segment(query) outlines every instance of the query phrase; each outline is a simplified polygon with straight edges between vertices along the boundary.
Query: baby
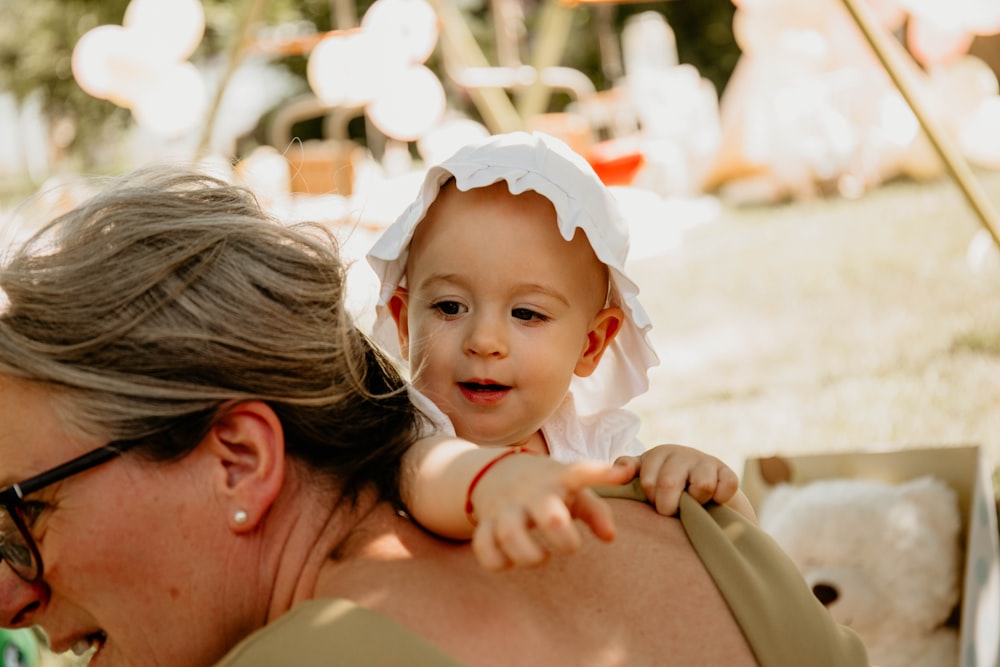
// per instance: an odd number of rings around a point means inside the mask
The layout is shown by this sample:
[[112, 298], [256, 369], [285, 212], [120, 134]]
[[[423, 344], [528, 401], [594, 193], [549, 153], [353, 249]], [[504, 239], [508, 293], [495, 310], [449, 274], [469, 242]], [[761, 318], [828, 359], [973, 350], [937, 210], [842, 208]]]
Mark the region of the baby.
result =
[[[647, 335], [651, 325], [637, 299], [638, 287], [623, 273], [629, 238], [613, 197], [586, 162], [560, 141], [542, 134], [510, 133], [462, 148], [451, 158], [429, 170], [418, 198], [373, 246], [368, 258], [382, 282], [374, 334], [377, 341], [409, 364], [413, 399], [434, 422], [434, 431], [445, 435], [421, 440], [405, 457], [401, 492], [409, 513], [423, 526], [443, 536], [472, 540], [481, 564], [492, 569], [542, 562], [550, 552], [571, 553], [581, 542], [572, 518], [582, 519], [599, 538], [613, 538], [608, 512], [589, 486], [625, 484], [637, 476], [646, 496], [662, 514], [676, 514], [681, 491], [687, 490], [697, 501], [728, 503], [751, 518], [753, 514], [733, 472], [715, 457], [679, 445], [663, 445], [647, 450], [636, 438], [639, 419], [621, 407], [648, 388], [647, 370], [659, 361]], [[573, 465], [567, 467], [513, 454], [531, 452]]]

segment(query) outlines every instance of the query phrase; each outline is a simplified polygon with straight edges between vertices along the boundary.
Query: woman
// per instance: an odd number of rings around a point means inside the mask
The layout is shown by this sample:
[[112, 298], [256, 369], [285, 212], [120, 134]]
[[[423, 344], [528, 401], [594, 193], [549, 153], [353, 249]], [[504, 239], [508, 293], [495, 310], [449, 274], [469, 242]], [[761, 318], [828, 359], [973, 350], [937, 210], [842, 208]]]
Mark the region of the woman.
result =
[[836, 626], [770, 542], [724, 507], [714, 516], [686, 497], [680, 519], [659, 516], [644, 503], [609, 499], [618, 537], [609, 545], [592, 539], [573, 557], [536, 569], [490, 574], [477, 566], [468, 546], [439, 540], [396, 511], [398, 464], [419, 419], [401, 390], [401, 378], [350, 322], [343, 305], [344, 268], [326, 237], [272, 222], [245, 191], [194, 173], [156, 170], [126, 179], [52, 223], [0, 270], [0, 286], [8, 302], [0, 316], [0, 478], [0, 558], [0, 627], [42, 626], [56, 651], [92, 652], [91, 665], [324, 665], [328, 664], [529, 665], [699, 664], [708, 665], [801, 664], [806, 649], [812, 664], [865, 665], [857, 638]]

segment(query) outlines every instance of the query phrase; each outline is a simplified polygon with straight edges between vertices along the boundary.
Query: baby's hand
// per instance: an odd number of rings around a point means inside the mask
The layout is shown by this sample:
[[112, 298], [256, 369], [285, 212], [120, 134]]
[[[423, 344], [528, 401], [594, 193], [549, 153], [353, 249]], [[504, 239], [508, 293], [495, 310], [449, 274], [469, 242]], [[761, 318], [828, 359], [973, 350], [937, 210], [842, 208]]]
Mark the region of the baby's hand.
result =
[[[633, 476], [638, 470], [641, 485], [647, 497], [659, 513], [670, 516], [677, 513], [681, 494], [685, 489], [700, 505], [712, 501], [721, 504], [729, 503], [739, 492], [739, 481], [737, 475], [719, 459], [696, 449], [679, 445], [660, 445], [645, 452], [639, 457], [627, 456], [619, 457], [615, 462], [615, 466], [630, 471]], [[741, 494], [736, 509], [744, 513], [749, 509], [749, 502], [744, 509]]]
[[524, 453], [508, 456], [494, 465], [477, 484], [471, 497], [476, 525], [472, 539], [472, 548], [480, 564], [488, 570], [500, 570], [515, 566], [534, 566], [543, 563], [553, 554], [571, 554], [582, 545], [581, 527], [573, 519], [580, 519], [600, 540], [611, 541], [614, 537], [614, 526], [609, 506], [588, 487], [602, 485], [616, 485], [628, 482], [635, 475], [620, 466], [611, 466], [595, 462], [560, 463], [548, 457]]

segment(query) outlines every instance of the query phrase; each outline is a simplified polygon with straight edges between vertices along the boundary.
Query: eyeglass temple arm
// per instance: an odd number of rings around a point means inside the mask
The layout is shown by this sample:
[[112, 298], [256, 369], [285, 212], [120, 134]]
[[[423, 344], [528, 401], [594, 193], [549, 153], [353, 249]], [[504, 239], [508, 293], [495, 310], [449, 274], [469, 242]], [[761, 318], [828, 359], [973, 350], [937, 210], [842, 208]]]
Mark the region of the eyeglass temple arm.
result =
[[106, 445], [86, 453], [64, 464], [22, 482], [13, 485], [0, 493], [0, 504], [7, 505], [15, 504], [34, 491], [59, 481], [65, 478], [88, 469], [122, 454], [122, 448], [114, 445]]

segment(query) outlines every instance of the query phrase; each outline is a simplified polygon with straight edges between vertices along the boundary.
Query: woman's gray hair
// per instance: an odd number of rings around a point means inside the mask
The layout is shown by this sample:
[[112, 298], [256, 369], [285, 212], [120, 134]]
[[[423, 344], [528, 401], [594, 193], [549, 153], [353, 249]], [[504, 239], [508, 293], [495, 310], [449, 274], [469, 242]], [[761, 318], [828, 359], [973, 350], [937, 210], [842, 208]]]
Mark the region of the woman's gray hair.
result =
[[344, 306], [345, 270], [331, 233], [317, 225], [286, 226], [265, 214], [250, 191], [194, 171], [162, 167], [143, 169], [115, 182], [85, 203], [49, 223], [20, 247], [0, 269], [0, 287], [8, 301], [0, 316], [0, 371], [51, 386], [71, 427], [111, 441], [136, 442], [136, 448], [161, 461], [185, 455], [207, 430], [221, 405], [232, 400], [266, 400], [282, 419], [289, 454], [337, 481], [351, 498], [370, 481], [394, 500], [399, 457], [412, 440], [416, 418], [397, 369], [353, 323]]

